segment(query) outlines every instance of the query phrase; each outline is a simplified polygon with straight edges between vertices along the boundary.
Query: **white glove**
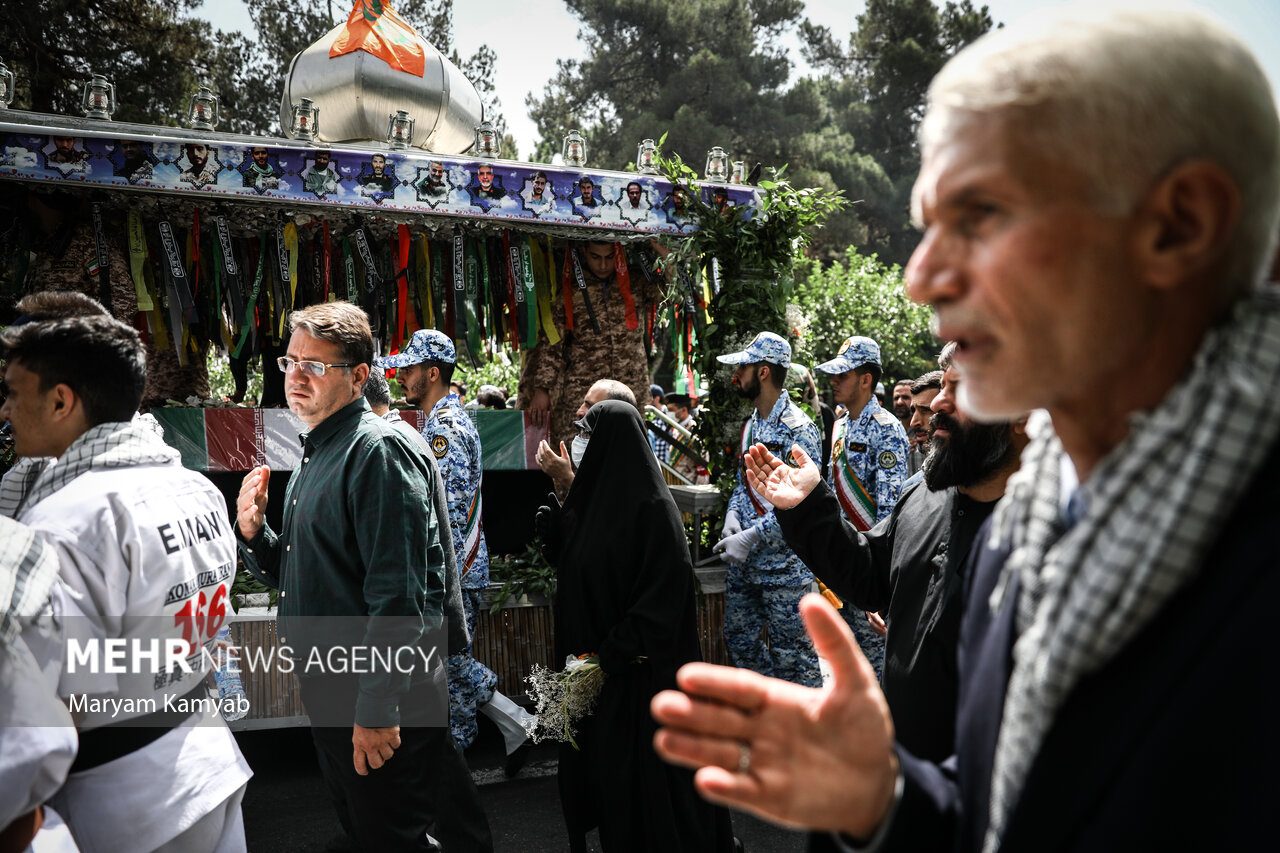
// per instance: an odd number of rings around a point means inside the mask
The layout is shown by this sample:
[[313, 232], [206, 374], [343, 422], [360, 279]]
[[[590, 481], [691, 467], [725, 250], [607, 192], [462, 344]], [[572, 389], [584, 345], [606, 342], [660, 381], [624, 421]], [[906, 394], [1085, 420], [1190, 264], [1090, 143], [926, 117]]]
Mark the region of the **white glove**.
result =
[[713, 553], [720, 554], [728, 563], [739, 564], [744, 563], [751, 551], [762, 535], [758, 526], [738, 532], [723, 539], [714, 546]]
[[743, 528], [738, 515], [735, 510], [728, 510], [726, 515], [720, 536], [721, 540], [741, 532]]

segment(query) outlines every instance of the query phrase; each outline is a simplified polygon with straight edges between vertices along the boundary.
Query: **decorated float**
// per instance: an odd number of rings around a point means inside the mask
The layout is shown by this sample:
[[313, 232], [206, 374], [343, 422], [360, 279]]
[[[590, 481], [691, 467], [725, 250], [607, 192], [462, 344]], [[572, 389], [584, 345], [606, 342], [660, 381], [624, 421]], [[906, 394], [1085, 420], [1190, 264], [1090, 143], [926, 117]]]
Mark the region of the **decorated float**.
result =
[[[198, 373], [210, 350], [227, 354], [234, 368], [261, 359], [268, 383], [259, 406], [225, 404], [151, 408], [186, 467], [206, 473], [233, 502], [242, 474], [258, 464], [286, 474], [298, 460], [301, 424], [270, 389], [290, 310], [321, 301], [344, 298], [362, 306], [371, 317], [379, 353], [393, 353], [419, 328], [440, 328], [456, 341], [460, 358], [479, 363], [504, 350], [516, 355], [544, 340], [558, 341], [549, 303], [585, 283], [574, 246], [584, 240], [615, 242], [621, 286], [631, 272], [658, 277], [650, 239], [696, 231], [685, 188], [658, 174], [652, 140], [638, 144], [636, 172], [590, 166], [582, 138], [570, 131], [556, 165], [506, 161], [474, 87], [449, 60], [389, 11], [368, 14], [358, 1], [350, 17], [296, 57], [283, 83], [280, 138], [218, 133], [218, 97], [204, 86], [190, 100], [186, 128], [114, 122], [115, 100], [129, 97], [98, 75], [83, 83], [82, 118], [12, 110], [13, 75], [0, 64], [0, 191], [9, 221], [0, 223], [0, 285], [10, 299], [35, 289], [67, 289], [79, 280], [116, 315], [135, 324], [150, 347]], [[532, 535], [532, 512], [548, 485], [533, 456], [545, 432], [516, 410], [473, 411], [483, 445], [487, 536], [493, 553], [521, 552]], [[473, 653], [499, 674], [501, 691], [519, 696], [533, 663], [549, 664], [552, 637], [548, 601], [536, 595], [504, 602], [480, 622]], [[687, 366], [695, 327], [702, 327], [710, 294], [698, 277], [671, 276], [669, 305], [641, 319], [650, 337], [672, 334], [678, 360]], [[306, 724], [292, 674], [245, 674], [250, 714], [233, 725], [243, 729]], [[759, 190], [731, 180], [728, 155], [713, 150], [698, 202], [751, 209], [759, 204]], [[272, 649], [276, 641], [273, 609], [260, 599], [241, 607], [232, 633], [238, 647]], [[700, 621], [707, 659], [724, 660], [720, 629], [724, 588], [713, 575], [704, 578]], [[24, 208], [33, 198], [65, 215], [56, 235], [42, 235]], [[702, 513], [719, 500], [711, 487], [676, 487], [682, 508]], [[44, 255], [67, 275], [62, 281], [30, 274], [32, 258]], [[69, 271], [69, 244], [76, 234], [85, 238], [85, 263]], [[272, 478], [276, 518], [286, 476]], [[422, 412], [404, 411], [405, 418], [422, 426]]]

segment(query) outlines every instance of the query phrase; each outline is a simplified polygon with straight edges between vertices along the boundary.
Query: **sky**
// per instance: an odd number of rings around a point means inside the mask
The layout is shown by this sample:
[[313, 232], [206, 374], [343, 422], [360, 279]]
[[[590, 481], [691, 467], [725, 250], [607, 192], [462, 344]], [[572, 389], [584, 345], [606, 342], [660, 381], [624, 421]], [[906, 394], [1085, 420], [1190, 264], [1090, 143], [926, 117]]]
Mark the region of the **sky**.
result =
[[[555, 75], [557, 56], [575, 54], [564, 34], [577, 34], [579, 23], [561, 0], [487, 0], [483, 3], [463, 0], [454, 4], [454, 36], [456, 49], [464, 57], [471, 55], [481, 44], [487, 44], [497, 52], [496, 87], [502, 110], [522, 158], [531, 154], [539, 134], [526, 112], [525, 97], [530, 92], [541, 94], [546, 83]], [[1211, 12], [1246, 42], [1260, 59], [1276, 92], [1280, 97], [1280, 3], [1275, 0], [1191, 0], [1193, 5]], [[806, 0], [806, 15], [814, 22], [828, 27], [844, 43], [865, 5], [861, 0]], [[244, 0], [206, 0], [197, 14], [223, 30], [251, 29]], [[994, 22], [1009, 24], [1036, 9], [1066, 3], [1071, 0], [988, 0], [987, 5]], [[788, 39], [797, 77], [807, 72], [799, 55], [797, 37]], [[554, 43], [567, 46], [563, 55], [546, 48]], [[537, 33], [537, 49], [530, 49], [530, 33]], [[334, 7], [347, 7], [347, 0], [333, 0]], [[653, 128], [651, 136], [659, 137], [664, 129]]]

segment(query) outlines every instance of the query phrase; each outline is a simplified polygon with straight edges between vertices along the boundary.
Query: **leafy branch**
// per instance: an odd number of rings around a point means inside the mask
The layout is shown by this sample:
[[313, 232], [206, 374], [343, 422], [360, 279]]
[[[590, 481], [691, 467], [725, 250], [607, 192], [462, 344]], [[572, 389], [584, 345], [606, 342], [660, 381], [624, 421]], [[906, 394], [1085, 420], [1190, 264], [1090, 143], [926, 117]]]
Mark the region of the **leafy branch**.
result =
[[685, 198], [686, 215], [698, 226], [695, 232], [664, 238], [667, 264], [694, 275], [713, 266], [718, 272], [708, 310], [710, 322], [700, 330], [693, 350], [697, 367], [712, 391], [702, 408], [697, 431], [710, 454], [713, 474], [722, 493], [732, 488], [738, 429], [749, 410], [729, 385], [729, 372], [714, 357], [744, 347], [758, 332], [772, 331], [794, 342], [796, 333], [786, 319], [787, 305], [791, 292], [793, 263], [827, 217], [848, 205], [841, 191], [795, 187], [784, 177], [785, 168], [770, 171], [771, 177], [759, 183], [756, 206], [716, 206], [712, 189], [676, 153], [669, 157], [662, 154], [663, 134], [655, 161], [657, 168]]
[[557, 582], [556, 569], [547, 561], [537, 542], [529, 545], [523, 554], [507, 556], [492, 556], [490, 560], [491, 580], [501, 579], [504, 583], [498, 593], [493, 596], [490, 610], [491, 614], [497, 614], [508, 600], [530, 594], [541, 595], [549, 601], [555, 597]]

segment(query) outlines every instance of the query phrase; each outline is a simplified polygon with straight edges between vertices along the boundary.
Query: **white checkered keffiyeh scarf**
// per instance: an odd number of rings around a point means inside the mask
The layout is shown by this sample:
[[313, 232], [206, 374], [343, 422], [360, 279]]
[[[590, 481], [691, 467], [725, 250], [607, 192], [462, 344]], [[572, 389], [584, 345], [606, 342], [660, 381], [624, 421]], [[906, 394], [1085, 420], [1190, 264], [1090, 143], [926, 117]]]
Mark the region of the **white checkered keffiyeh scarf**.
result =
[[29, 528], [8, 518], [0, 518], [0, 649], [11, 642], [25, 624], [37, 615], [44, 606], [58, 572], [58, 563], [55, 553]]
[[24, 510], [61, 488], [81, 474], [93, 469], [130, 467], [148, 464], [178, 464], [181, 454], [163, 443], [163, 428], [153, 415], [136, 413], [130, 423], [114, 422], [101, 424], [88, 430], [57, 459], [24, 457], [5, 475], [0, 485], [0, 516], [17, 519]]
[[1229, 321], [1207, 335], [1188, 372], [1153, 412], [1132, 416], [1129, 437], [1101, 462], [1086, 484], [1089, 508], [1067, 533], [1060, 512], [1061, 444], [1048, 425], [1032, 438], [994, 516], [991, 543], [1011, 543], [1012, 550], [990, 604], [998, 609], [1011, 576], [1020, 581], [1014, 661], [995, 753], [985, 853], [998, 850], [1008, 818], [1056, 712], [1079, 681], [1106, 665], [1202, 567], [1207, 552], [1280, 433], [1280, 293], [1268, 289], [1241, 300]]

